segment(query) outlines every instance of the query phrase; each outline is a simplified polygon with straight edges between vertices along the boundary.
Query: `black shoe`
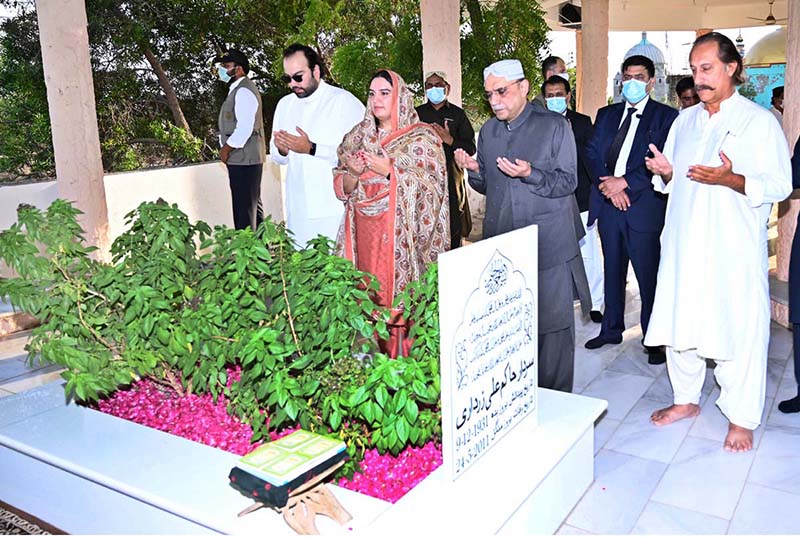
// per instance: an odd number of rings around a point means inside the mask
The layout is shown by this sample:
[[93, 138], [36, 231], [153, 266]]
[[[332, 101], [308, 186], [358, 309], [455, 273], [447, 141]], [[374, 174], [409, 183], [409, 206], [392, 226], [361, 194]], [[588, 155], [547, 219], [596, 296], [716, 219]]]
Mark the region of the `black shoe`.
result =
[[591, 310], [593, 311], [590, 311], [590, 316], [591, 320], [595, 323], [601, 323], [603, 319], [603, 314], [599, 311], [595, 310]]
[[588, 349], [596, 349], [601, 347], [607, 344], [618, 344], [622, 342], [622, 336], [620, 336], [616, 339], [608, 339], [601, 335], [587, 341], [584, 346]]
[[648, 363], [652, 365], [658, 365], [666, 363], [666, 358], [665, 351], [663, 346], [651, 346], [643, 345], [648, 356]]
[[795, 413], [800, 412], [800, 395], [793, 398], [783, 401], [778, 405], [778, 409], [783, 413]]

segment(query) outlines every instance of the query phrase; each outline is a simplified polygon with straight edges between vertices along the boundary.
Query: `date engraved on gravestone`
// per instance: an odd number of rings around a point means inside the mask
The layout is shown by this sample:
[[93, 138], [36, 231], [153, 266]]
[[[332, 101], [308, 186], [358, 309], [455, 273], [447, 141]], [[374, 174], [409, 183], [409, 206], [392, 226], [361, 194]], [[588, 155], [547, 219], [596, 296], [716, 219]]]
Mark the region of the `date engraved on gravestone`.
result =
[[452, 404], [454, 435], [451, 445], [454, 477], [461, 473], [536, 407], [536, 357], [538, 340], [535, 319], [535, 296], [522, 272], [515, 270], [511, 261], [496, 250], [480, 276], [478, 287], [472, 291], [467, 301], [451, 347], [453, 368]]

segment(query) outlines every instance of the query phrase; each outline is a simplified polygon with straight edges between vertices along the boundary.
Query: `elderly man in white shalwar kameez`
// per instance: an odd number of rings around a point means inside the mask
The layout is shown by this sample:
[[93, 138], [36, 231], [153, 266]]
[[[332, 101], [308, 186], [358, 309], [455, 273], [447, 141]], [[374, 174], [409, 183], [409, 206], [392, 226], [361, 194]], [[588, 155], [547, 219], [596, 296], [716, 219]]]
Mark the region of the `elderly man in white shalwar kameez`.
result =
[[332, 171], [338, 164], [337, 149], [343, 138], [364, 116], [365, 107], [355, 96], [343, 89], [329, 85], [321, 78], [323, 66], [316, 52], [308, 46], [293, 43], [284, 52], [284, 80], [293, 92], [282, 98], [277, 105], [272, 126], [273, 136], [270, 142], [270, 156], [278, 165], [287, 165], [286, 182], [287, 225], [299, 247], [305, 247], [307, 242], [318, 235], [323, 235], [335, 241], [344, 212], [344, 206], [334, 193]]
[[669, 194], [665, 226], [661, 235], [662, 251], [654, 307], [645, 344], [667, 346], [667, 367], [674, 391], [674, 405], [653, 413], [652, 422], [659, 426], [699, 414], [699, 399], [705, 376], [706, 358], [716, 360], [715, 376], [722, 390], [717, 404], [730, 423], [724, 447], [727, 451], [746, 451], [752, 448], [752, 432], [760, 423], [764, 403], [770, 316], [767, 271], [767, 223], [772, 203], [785, 199], [792, 190], [788, 144], [780, 127], [771, 113], [738, 94], [734, 85], [742, 83], [742, 61], [732, 41], [716, 31], [696, 39], [689, 58], [701, 103], [683, 111], [673, 124], [662, 154], [651, 144], [654, 158], [646, 159], [656, 189]]

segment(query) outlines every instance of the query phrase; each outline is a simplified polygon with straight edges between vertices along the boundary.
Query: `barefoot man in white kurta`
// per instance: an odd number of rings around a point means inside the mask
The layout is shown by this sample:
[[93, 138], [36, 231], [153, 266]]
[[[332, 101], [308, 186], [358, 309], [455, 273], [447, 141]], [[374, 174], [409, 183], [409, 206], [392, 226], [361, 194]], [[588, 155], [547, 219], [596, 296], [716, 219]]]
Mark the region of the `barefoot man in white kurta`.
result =
[[730, 422], [723, 448], [731, 452], [751, 450], [754, 430], [760, 423], [764, 403], [770, 315], [767, 250], [767, 225], [772, 203], [785, 199], [792, 191], [788, 143], [779, 125], [771, 113], [738, 94], [736, 85], [742, 83], [742, 60], [731, 40], [714, 31], [695, 40], [689, 59], [701, 104], [688, 108], [674, 121], [662, 154], [651, 144], [654, 157], [646, 159], [656, 190], [669, 194], [665, 224], [661, 237], [662, 250], [654, 307], [645, 343], [652, 346], [666, 345], [668, 370], [674, 393], [674, 404], [652, 414], [651, 421], [659, 427], [700, 413], [699, 400], [705, 376], [706, 358], [716, 360], [715, 377], [722, 390], [717, 405]]

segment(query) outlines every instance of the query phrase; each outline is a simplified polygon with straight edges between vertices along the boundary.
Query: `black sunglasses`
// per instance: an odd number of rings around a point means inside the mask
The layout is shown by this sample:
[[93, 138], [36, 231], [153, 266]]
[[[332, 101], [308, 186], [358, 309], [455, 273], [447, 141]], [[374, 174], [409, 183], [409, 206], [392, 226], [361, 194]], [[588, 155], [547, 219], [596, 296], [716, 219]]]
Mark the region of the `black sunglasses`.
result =
[[281, 80], [284, 84], [288, 84], [291, 80], [293, 80], [298, 83], [302, 82], [304, 77], [303, 73], [299, 73], [290, 76], [285, 74], [281, 76]]
[[498, 88], [494, 90], [486, 91], [484, 93], [484, 97], [486, 100], [490, 100], [493, 94], [497, 93], [496, 94], [502, 97], [507, 93], [509, 87], [519, 83], [525, 79], [519, 79], [505, 86]]

